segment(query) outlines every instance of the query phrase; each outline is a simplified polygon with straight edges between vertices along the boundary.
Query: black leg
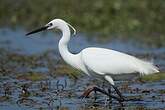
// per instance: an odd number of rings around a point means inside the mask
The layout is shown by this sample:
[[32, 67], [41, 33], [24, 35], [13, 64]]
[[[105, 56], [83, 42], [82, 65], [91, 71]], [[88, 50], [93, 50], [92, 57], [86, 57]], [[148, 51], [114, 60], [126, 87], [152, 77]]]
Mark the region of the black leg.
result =
[[94, 98], [95, 102], [97, 98], [97, 92], [98, 91], [94, 90]]
[[[111, 95], [112, 94], [111, 87], [111, 85], [108, 89], [108, 94]], [[112, 101], [112, 97], [109, 97], [109, 102], [111, 105]]]
[[86, 90], [85, 91], [80, 97], [81, 98], [87, 98], [92, 91], [94, 91], [93, 88], [90, 88]]
[[[122, 107], [124, 106], [122, 102], [125, 101], [141, 101], [141, 99], [125, 99], [117, 88], [118, 87], [116, 87], [112, 85], [112, 87], [115, 89], [116, 93], [120, 96], [118, 97], [117, 97], [111, 94], [111, 90], [109, 87], [108, 92], [106, 90], [98, 88], [99, 87], [93, 87], [86, 90], [80, 98], [84, 98], [88, 97], [90, 93], [94, 91], [95, 93], [98, 92], [103, 93], [103, 94], [108, 96], [109, 98], [110, 100], [111, 98], [110, 102], [112, 99], [112, 98], [118, 101]], [[96, 98], [96, 93], [95, 95], [95, 100]]]
[[121, 99], [122, 100], [124, 101], [125, 100], [123, 95], [121, 93], [116, 86], [112, 85], [111, 85], [114, 89]]
[[124, 101], [124, 100], [113, 95], [108, 93], [104, 90], [101, 89], [97, 87], [94, 87], [95, 90], [108, 96], [115, 99], [120, 102], [120, 103]]
[[88, 97], [91, 92], [93, 91], [97, 91], [106, 95], [119, 101], [120, 103], [124, 101], [122, 99], [115, 96], [106, 92], [106, 91], [101, 89], [97, 87], [92, 87], [94, 88], [91, 88], [85, 91], [81, 97], [79, 98], [84, 98]]
[[123, 101], [143, 101], [139, 98], [129, 98], [129, 99], [124, 97], [121, 93], [116, 86], [112, 85], [112, 86], [121, 99]]

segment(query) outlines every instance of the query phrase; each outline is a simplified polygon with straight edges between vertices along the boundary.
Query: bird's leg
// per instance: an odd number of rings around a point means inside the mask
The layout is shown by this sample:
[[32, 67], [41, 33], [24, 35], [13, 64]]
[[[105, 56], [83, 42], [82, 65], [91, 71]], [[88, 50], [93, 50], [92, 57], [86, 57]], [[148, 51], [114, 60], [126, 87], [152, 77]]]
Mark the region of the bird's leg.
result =
[[[111, 89], [111, 85], [108, 89], [108, 93], [110, 96], [112, 92]], [[111, 105], [112, 101], [112, 97], [109, 96], [109, 102]]]
[[89, 88], [86, 90], [85, 91], [80, 97], [81, 98], [87, 98], [92, 91], [93, 91], [93, 87], [91, 88]]
[[97, 96], [97, 92], [94, 88], [94, 99], [96, 102]]
[[95, 91], [97, 91], [106, 95], [110, 97], [111, 98], [113, 98], [119, 101], [119, 103], [123, 102], [125, 100], [122, 100], [122, 99], [115, 96], [106, 92], [106, 91], [101, 89], [97, 87], [94, 87]]
[[[109, 88], [108, 87], [109, 99], [109, 104], [112, 104], [112, 97], [110, 97], [112, 93], [111, 86], [111, 84]], [[121, 106], [123, 107], [124, 106], [122, 102], [125, 100], [121, 100], [119, 97], [120, 100], [118, 100]]]
[[124, 97], [116, 86], [112, 85], [111, 85], [114, 89], [121, 99], [122, 100], [124, 101], [125, 100]]
[[[118, 100], [122, 108], [124, 106], [122, 102], [125, 101], [125, 100], [121, 93], [116, 86], [112, 85], [109, 87], [113, 87], [117, 94], [119, 95], [120, 99], [121, 100]], [[108, 90], [109, 92], [109, 89]]]
[[[121, 93], [117, 87], [113, 85], [111, 85], [119, 96], [122, 103], [124, 101], [140, 101], [142, 100], [138, 98], [134, 98], [132, 99], [133, 98], [129, 99], [125, 98]], [[120, 104], [123, 106], [123, 104], [121, 103]]]
[[122, 101], [120, 102], [124, 101], [124, 99], [120, 92], [117, 88], [117, 87], [114, 86], [114, 82], [112, 78], [108, 75], [103, 76], [105, 77], [105, 78], [115, 90], [118, 95], [119, 95], [120, 99], [119, 101]]
[[87, 89], [80, 98], [84, 98], [88, 97], [91, 92], [93, 91], [97, 91], [106, 95], [117, 100], [121, 103], [123, 100], [120, 99], [122, 98], [119, 98], [113, 95], [108, 93], [104, 90], [97, 87], [93, 87], [88, 89]]

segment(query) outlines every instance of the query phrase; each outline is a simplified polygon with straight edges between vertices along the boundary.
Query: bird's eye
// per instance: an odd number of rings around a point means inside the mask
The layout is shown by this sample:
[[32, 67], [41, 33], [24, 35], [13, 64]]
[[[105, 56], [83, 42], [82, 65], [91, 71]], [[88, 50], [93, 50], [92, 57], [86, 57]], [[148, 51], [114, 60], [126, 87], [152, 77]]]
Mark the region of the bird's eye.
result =
[[50, 23], [49, 26], [52, 26], [53, 24], [54, 23]]

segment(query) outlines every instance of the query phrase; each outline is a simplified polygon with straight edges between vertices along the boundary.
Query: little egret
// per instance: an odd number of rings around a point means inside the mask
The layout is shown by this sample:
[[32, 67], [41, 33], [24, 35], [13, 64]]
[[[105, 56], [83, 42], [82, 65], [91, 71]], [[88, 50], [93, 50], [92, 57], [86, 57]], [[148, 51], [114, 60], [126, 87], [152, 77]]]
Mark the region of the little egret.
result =
[[73, 29], [74, 33], [75, 34], [76, 34], [76, 30], [68, 23], [61, 19], [54, 19], [44, 26], [28, 33], [25, 35], [29, 35], [40, 31], [54, 29], [52, 28], [56, 28], [62, 31], [62, 37], [59, 42], [58, 47], [59, 47], [59, 51], [64, 61], [73, 67], [82, 71], [88, 75], [94, 77], [98, 79], [105, 80], [108, 82], [111, 87], [113, 87], [116, 92], [119, 96], [120, 97], [114, 97], [116, 96], [110, 94], [104, 90], [97, 87], [94, 87], [87, 90], [83, 95], [85, 97], [89, 95], [91, 91], [98, 91], [118, 100], [119, 101], [123, 101], [125, 100], [118, 89], [114, 86], [114, 82], [111, 76], [112, 74], [115, 75], [131, 73], [139, 73], [142, 75], [146, 75], [159, 72], [158, 68], [151, 63], [146, 61], [144, 61], [133, 56], [113, 50], [109, 49], [93, 47], [87, 48], [82, 50], [80, 53], [76, 54], [72, 54], [68, 49], [68, 43], [70, 39], [71, 34], [69, 26]]

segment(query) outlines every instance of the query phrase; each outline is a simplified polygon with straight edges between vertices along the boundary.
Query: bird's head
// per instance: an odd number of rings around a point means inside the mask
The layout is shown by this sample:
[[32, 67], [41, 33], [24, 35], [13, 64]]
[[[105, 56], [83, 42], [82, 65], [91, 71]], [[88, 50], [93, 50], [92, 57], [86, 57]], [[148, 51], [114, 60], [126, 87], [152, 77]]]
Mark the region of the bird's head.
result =
[[66, 25], [70, 27], [74, 32], [73, 34], [75, 35], [76, 33], [76, 31], [74, 27], [68, 23], [61, 19], [55, 19], [51, 21], [45, 25], [41, 27], [30, 32], [25, 35], [28, 35], [33, 34], [41, 31], [53, 29], [53, 28], [60, 29], [64, 26], [66, 26]]

